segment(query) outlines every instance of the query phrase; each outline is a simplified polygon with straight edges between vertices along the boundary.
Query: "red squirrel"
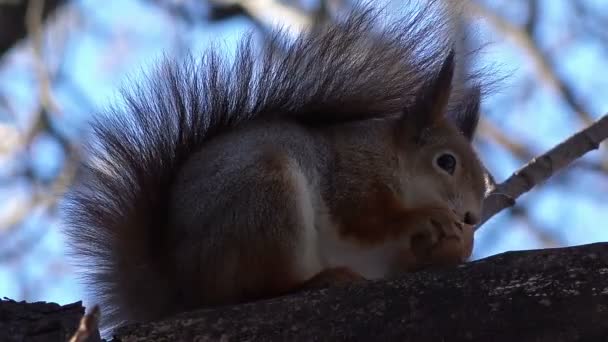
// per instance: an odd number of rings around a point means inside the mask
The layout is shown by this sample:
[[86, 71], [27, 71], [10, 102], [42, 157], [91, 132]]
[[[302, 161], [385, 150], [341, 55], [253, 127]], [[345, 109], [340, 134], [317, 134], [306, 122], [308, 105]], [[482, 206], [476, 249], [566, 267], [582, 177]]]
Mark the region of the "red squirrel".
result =
[[428, 6], [387, 24], [379, 10], [359, 7], [343, 19], [289, 38], [277, 31], [259, 51], [245, 38], [231, 62], [211, 48], [199, 61], [190, 59], [182, 63], [168, 58], [147, 81], [124, 93], [124, 101], [92, 123], [93, 135], [88, 152], [64, 206], [66, 231], [78, 264], [83, 267], [95, 302], [100, 303], [105, 326], [149, 320], [200, 307], [240, 303], [286, 294], [304, 288], [385, 277], [430, 266], [459, 264], [471, 256], [474, 226], [480, 217], [485, 188], [483, 168], [471, 144], [478, 123], [481, 83], [471, 76], [467, 82], [453, 82], [456, 58], [442, 14]]

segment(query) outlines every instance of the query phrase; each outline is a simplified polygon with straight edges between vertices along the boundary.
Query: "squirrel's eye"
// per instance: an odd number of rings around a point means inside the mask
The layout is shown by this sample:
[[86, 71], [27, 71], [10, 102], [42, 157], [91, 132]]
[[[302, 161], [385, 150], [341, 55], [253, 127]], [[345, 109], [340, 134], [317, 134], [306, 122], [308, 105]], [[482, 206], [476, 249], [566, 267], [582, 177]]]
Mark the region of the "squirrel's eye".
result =
[[442, 154], [436, 158], [435, 162], [437, 166], [445, 171], [451, 175], [455, 172], [456, 164], [456, 158], [451, 154], [448, 153], [444, 153]]

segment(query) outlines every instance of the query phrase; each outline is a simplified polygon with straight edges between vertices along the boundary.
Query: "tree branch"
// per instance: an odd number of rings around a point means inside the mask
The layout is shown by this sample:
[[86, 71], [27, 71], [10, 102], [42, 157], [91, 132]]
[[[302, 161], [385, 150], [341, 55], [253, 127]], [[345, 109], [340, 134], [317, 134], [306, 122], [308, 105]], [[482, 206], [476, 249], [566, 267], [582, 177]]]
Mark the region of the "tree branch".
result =
[[538, 73], [539, 79], [552, 88], [559, 94], [585, 125], [589, 124], [594, 121], [591, 116], [585, 109], [583, 105], [577, 100], [573, 90], [561, 79], [560, 79], [551, 65], [547, 57], [539, 48], [534, 40], [529, 36], [525, 30], [514, 25], [477, 2], [472, 1], [468, 1], [467, 6], [473, 13], [481, 16], [487, 20], [490, 24], [503, 34], [524, 51], [526, 56], [530, 59]]
[[300, 31], [304, 28], [310, 26], [312, 22], [310, 17], [294, 8], [290, 6], [275, 0], [210, 0], [210, 3], [218, 8], [239, 8], [250, 17], [257, 26], [267, 30], [275, 24], [279, 24], [288, 27], [296, 32]]
[[563, 168], [591, 150], [598, 148], [600, 143], [608, 137], [608, 113], [590, 126], [574, 135], [544, 154], [538, 157], [533, 159], [505, 181], [497, 185], [486, 197], [484, 201], [484, 210], [478, 228], [491, 217], [503, 209], [513, 206], [517, 198], [548, 179], [556, 172]]
[[62, 306], [54, 303], [37, 302], [37, 303], [16, 302], [11, 300], [4, 300], [0, 299], [0, 341], [10, 342], [15, 341], [67, 341], [77, 328], [80, 317], [84, 314], [84, 308], [80, 302]]
[[393, 280], [370, 281], [341, 288], [332, 288], [247, 304], [186, 313], [163, 321], [132, 325], [118, 330], [114, 340], [124, 341], [196, 340], [205, 341], [465, 341], [519, 341], [552, 342], [581, 340], [600, 341], [608, 335], [608, 243], [575, 247], [504, 253], [455, 268], [406, 274]]
[[[512, 252], [504, 253], [453, 268], [408, 273], [393, 279], [372, 281], [294, 294], [258, 302], [200, 310], [181, 314], [159, 321], [129, 325], [115, 330], [113, 341], [388, 341], [515, 341], [524, 342], [603, 341], [608, 334], [608, 242], [574, 247]], [[89, 342], [98, 341], [95, 326], [98, 312], [94, 309], [81, 321], [84, 310], [79, 302], [61, 307], [57, 304], [0, 301], [0, 341], [21, 341], [27, 338], [48, 341], [65, 341], [76, 331], [75, 339], [83, 336], [83, 329], [89, 334]]]
[[[26, 14], [30, 4], [40, 0], [23, 0], [21, 1], [0, 1], [0, 61], [7, 50], [8, 51], [18, 41], [26, 36], [27, 31], [26, 26]], [[45, 18], [66, 2], [66, 0], [48, 0], [44, 2], [44, 7], [42, 11], [42, 17]]]

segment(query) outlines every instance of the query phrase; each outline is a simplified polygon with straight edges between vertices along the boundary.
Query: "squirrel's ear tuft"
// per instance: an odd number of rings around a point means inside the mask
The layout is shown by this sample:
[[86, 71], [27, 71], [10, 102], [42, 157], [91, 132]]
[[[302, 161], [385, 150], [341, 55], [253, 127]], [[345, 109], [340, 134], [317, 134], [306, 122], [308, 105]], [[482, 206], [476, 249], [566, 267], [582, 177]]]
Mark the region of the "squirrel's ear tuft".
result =
[[421, 87], [417, 92], [416, 97], [411, 105], [404, 109], [404, 118], [408, 125], [414, 125], [412, 128], [419, 132], [426, 128], [431, 126], [441, 118], [443, 117], [447, 108], [452, 86], [452, 80], [455, 66], [454, 51], [452, 48], [443, 62], [441, 68], [438, 73]]
[[458, 106], [448, 114], [449, 118], [470, 142], [473, 138], [480, 118], [480, 104], [481, 92], [479, 86], [475, 86], [469, 90], [459, 106]]

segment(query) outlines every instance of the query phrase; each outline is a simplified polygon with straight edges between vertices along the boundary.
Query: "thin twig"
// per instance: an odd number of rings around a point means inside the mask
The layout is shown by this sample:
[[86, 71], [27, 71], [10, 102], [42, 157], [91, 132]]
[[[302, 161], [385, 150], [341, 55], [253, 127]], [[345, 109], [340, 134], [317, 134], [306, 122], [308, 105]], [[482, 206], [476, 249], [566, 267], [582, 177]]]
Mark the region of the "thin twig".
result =
[[288, 28], [294, 32], [300, 32], [303, 28], [308, 27], [312, 24], [311, 18], [305, 14], [301, 13], [298, 9], [275, 0], [214, 0], [210, 2], [217, 6], [232, 6], [236, 5], [240, 6], [257, 25], [266, 29], [271, 28], [275, 23]]
[[494, 141], [506, 149], [517, 158], [523, 161], [527, 161], [535, 156], [531, 151], [531, 148], [527, 146], [520, 141], [513, 139], [501, 129], [499, 128], [493, 123], [482, 115], [479, 124], [479, 134], [486, 136], [488, 140]]
[[579, 158], [587, 152], [598, 148], [600, 143], [608, 137], [608, 113], [590, 126], [583, 130], [575, 134], [568, 139], [544, 154], [538, 157], [533, 159], [527, 164], [502, 183], [498, 184], [486, 197], [484, 203], [484, 210], [482, 214], [482, 218], [478, 228], [485, 222], [497, 213], [506, 208], [513, 206], [517, 198], [548, 179], [555, 173]]
[[562, 80], [556, 74], [545, 55], [539, 48], [534, 40], [527, 33], [524, 28], [517, 27], [495, 13], [476, 2], [468, 1], [467, 4], [472, 13], [483, 17], [494, 27], [524, 51], [525, 55], [529, 57], [538, 73], [539, 78], [546, 84], [555, 90], [565, 101], [571, 109], [575, 112], [585, 125], [589, 125], [593, 122], [593, 118], [584, 108], [581, 103], [577, 100], [573, 90]]
[[26, 13], [25, 21], [28, 34], [31, 41], [31, 45], [36, 66], [40, 95], [39, 95], [41, 105], [48, 111], [54, 113], [58, 112], [58, 107], [51, 94], [50, 78], [49, 73], [43, 59], [43, 35], [42, 28], [44, 4], [44, 0], [39, 0], [37, 1], [30, 1]]
[[[33, 185], [32, 189], [33, 193], [29, 201], [0, 222], [0, 231], [5, 234], [16, 232], [21, 222], [28, 217], [35, 208], [54, 209], [60, 199], [62, 194], [72, 181], [76, 172], [79, 152], [78, 147], [71, 143], [53, 124], [51, 115], [61, 113], [52, 96], [52, 88], [53, 76], [44, 62], [42, 19], [44, 0], [29, 1], [26, 16], [26, 25], [31, 41], [39, 87], [39, 106], [35, 109], [33, 123], [29, 129], [16, 138], [19, 141], [15, 144], [29, 148], [35, 138], [42, 132], [46, 132], [55, 138], [62, 146], [66, 154], [66, 159], [60, 172], [51, 184], [40, 184], [31, 174], [26, 172], [26, 176], [32, 180]], [[25, 247], [32, 245], [36, 241], [29, 239], [15, 248], [3, 248], [0, 254], [0, 261], [13, 257], [19, 253], [23, 253]]]

